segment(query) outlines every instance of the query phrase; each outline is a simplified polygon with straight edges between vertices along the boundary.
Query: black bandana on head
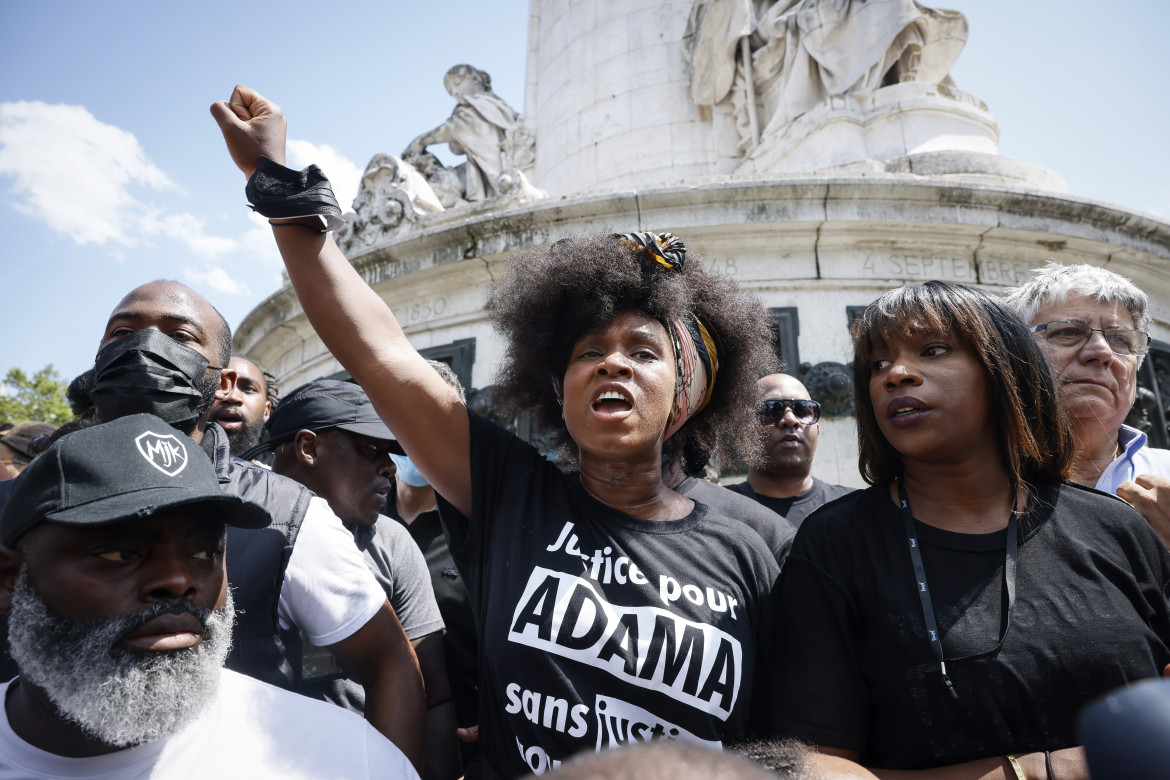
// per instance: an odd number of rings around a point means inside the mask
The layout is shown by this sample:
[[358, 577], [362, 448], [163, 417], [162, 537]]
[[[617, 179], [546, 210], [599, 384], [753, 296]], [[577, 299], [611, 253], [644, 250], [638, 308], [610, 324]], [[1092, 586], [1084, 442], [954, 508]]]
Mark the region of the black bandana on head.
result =
[[686, 250], [683, 240], [671, 233], [635, 232], [624, 234], [614, 234], [615, 238], [640, 247], [644, 249], [661, 265], [669, 270], [682, 271], [684, 266]]

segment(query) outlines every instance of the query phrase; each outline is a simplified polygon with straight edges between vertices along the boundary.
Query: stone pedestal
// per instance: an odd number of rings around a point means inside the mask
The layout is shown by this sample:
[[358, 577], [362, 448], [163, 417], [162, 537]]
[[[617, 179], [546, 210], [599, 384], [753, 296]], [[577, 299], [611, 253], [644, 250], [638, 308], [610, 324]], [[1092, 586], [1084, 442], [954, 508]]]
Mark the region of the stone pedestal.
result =
[[[1170, 341], [1170, 224], [1122, 208], [1078, 198], [954, 179], [888, 173], [849, 178], [793, 177], [636, 189], [521, 204], [501, 211], [479, 212], [394, 239], [349, 258], [362, 275], [393, 309], [413, 343], [421, 349], [474, 343], [474, 363], [468, 375], [473, 387], [489, 386], [502, 358], [501, 345], [482, 311], [483, 287], [498, 275], [512, 250], [582, 232], [607, 229], [674, 231], [715, 270], [730, 275], [769, 306], [787, 311], [795, 354], [784, 356], [793, 364], [847, 363], [852, 359], [848, 335], [852, 307], [864, 306], [898, 283], [939, 278], [980, 285], [994, 292], [1016, 284], [1048, 259], [1099, 264], [1130, 278], [1150, 295], [1154, 338]], [[342, 370], [309, 326], [290, 286], [262, 302], [237, 329], [235, 347], [275, 372], [283, 388], [289, 388]], [[857, 485], [855, 421], [848, 417], [824, 418], [814, 474], [834, 483]]]
[[781, 128], [766, 128], [761, 142], [736, 170], [736, 174], [808, 172], [862, 163], [879, 163], [923, 152], [950, 150], [995, 154], [998, 141], [998, 126], [981, 101], [966, 93], [940, 85], [916, 83], [905, 83], [883, 88], [864, 98], [846, 95], [831, 98]]

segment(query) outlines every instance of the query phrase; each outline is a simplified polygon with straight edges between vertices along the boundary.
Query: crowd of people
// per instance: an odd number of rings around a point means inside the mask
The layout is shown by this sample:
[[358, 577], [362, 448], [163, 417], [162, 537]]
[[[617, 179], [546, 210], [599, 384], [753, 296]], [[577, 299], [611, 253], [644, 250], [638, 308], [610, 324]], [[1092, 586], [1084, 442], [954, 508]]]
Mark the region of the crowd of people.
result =
[[[341, 213], [320, 171], [284, 168], [285, 120], [276, 105], [244, 86], [211, 108], [256, 211], [267, 218], [306, 317], [353, 381], [315, 380], [282, 394], [274, 375], [233, 349], [229, 325], [208, 301], [176, 281], [141, 284], [113, 307], [91, 368], [68, 388], [77, 419], [55, 431], [26, 422], [0, 433], [7, 479], [0, 482], [0, 614], [4, 615], [0, 779], [23, 777], [519, 777], [533, 773], [575, 777], [1088, 778], [1077, 713], [1096, 698], [1162, 674], [1170, 660], [1170, 456], [1125, 424], [1150, 338], [1146, 296], [1126, 279], [1099, 267], [1048, 265], [1002, 299], [965, 285], [935, 281], [892, 289], [868, 307], [851, 329], [862, 491], [813, 477], [821, 407], [776, 360], [768, 316], [757, 298], [707, 269], [677, 236], [644, 232], [575, 236], [518, 252], [485, 304], [506, 345], [495, 398], [504, 413], [523, 413], [559, 443], [565, 467], [471, 409], [450, 367], [424, 359], [329, 237]], [[747, 480], [727, 488], [704, 478], [711, 463], [746, 463]]]

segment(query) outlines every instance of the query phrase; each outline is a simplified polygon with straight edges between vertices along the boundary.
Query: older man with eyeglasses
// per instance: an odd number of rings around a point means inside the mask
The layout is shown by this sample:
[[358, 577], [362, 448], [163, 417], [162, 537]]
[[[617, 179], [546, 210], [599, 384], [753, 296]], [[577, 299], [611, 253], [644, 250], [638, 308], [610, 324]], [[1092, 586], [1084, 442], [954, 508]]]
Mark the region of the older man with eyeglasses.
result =
[[1110, 271], [1086, 264], [1064, 266], [1052, 261], [1007, 295], [1006, 302], [1017, 310], [1030, 326], [1049, 359], [1077, 447], [1072, 480], [1119, 496], [1136, 507], [1170, 547], [1170, 451], [1149, 447], [1145, 433], [1123, 424], [1136, 399], [1137, 373], [1149, 346], [1148, 297], [1128, 279]]
[[745, 482], [729, 486], [732, 490], [755, 500], [788, 520], [794, 527], [798, 527], [809, 514], [822, 505], [850, 492], [852, 488], [827, 483], [812, 477], [811, 471], [819, 434], [820, 405], [811, 399], [807, 390], [799, 380], [787, 374], [773, 374], [759, 379], [758, 386], [763, 397], [760, 419], [767, 436], [764, 463], [751, 469]]

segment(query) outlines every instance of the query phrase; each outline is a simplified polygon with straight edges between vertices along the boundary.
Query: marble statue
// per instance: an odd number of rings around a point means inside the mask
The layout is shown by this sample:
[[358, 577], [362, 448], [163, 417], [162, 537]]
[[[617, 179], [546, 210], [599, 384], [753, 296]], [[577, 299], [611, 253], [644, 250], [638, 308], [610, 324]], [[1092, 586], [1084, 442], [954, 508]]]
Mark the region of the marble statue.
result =
[[697, 105], [714, 105], [721, 102], [730, 91], [744, 46], [751, 48], [749, 39], [756, 30], [760, 1], [756, 0], [695, 0], [684, 36], [691, 65], [691, 78], [690, 91], [692, 102]]
[[[443, 82], [458, 104], [446, 122], [414, 139], [400, 157], [389, 154], [376, 154], [365, 169], [353, 206], [335, 240], [346, 254], [369, 250], [419, 227], [457, 218], [450, 211], [471, 207], [489, 210], [548, 196], [531, 184], [524, 173], [535, 165], [535, 135], [527, 124], [505, 101], [492, 92], [490, 75], [469, 65], [457, 65], [448, 71]], [[467, 156], [462, 164], [446, 167], [427, 146], [446, 142], [453, 153]]]
[[864, 97], [883, 86], [912, 81], [954, 86], [948, 72], [967, 41], [967, 21], [959, 12], [926, 8], [914, 0], [695, 0], [685, 39], [691, 65], [691, 96], [696, 105], [714, 105], [730, 95], [741, 151], [745, 153], [827, 98], [845, 95]]
[[411, 222], [416, 222], [421, 214], [442, 212], [444, 205], [426, 178], [410, 164], [390, 154], [377, 154], [371, 159], [364, 172], [353, 205], [354, 211], [345, 215], [346, 224], [335, 238], [343, 251], [369, 247], [382, 242]]
[[513, 162], [515, 157], [531, 153], [528, 149], [519, 148], [512, 142], [520, 115], [492, 91], [490, 75], [470, 65], [460, 64], [451, 68], [444, 77], [444, 85], [457, 104], [450, 117], [440, 125], [414, 139], [403, 154], [406, 159], [420, 159], [427, 146], [446, 142], [453, 153], [467, 155], [461, 177], [463, 181], [462, 199], [472, 203], [485, 200], [499, 194], [497, 179], [507, 169], [520, 167]]
[[411, 165], [426, 178], [444, 208], [451, 208], [468, 203], [463, 197], [465, 189], [464, 179], [467, 163], [449, 169], [430, 151], [412, 152], [408, 149], [402, 160]]

